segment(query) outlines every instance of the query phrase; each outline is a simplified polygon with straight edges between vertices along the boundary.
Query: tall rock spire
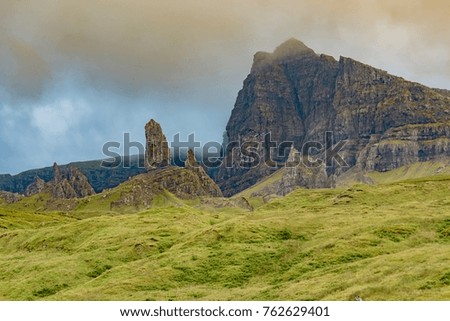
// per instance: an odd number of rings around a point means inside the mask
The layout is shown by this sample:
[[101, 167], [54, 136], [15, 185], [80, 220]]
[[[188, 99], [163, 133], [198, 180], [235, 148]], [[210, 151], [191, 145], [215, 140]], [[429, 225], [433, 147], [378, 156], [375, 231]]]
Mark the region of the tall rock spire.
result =
[[152, 118], [145, 126], [146, 143], [145, 162], [145, 166], [147, 170], [164, 167], [170, 165], [170, 152], [167, 140], [164, 134], [160, 125]]

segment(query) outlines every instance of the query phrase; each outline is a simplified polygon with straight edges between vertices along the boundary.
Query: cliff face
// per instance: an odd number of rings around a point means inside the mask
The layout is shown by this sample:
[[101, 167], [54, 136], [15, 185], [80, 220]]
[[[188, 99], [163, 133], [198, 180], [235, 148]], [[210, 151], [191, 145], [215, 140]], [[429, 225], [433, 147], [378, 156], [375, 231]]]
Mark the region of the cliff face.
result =
[[54, 173], [54, 177], [52, 181], [48, 183], [48, 185], [54, 198], [63, 198], [67, 199], [74, 198], [81, 198], [95, 194], [95, 192], [89, 182], [87, 178], [79, 169], [74, 167], [70, 167], [66, 170], [61, 170], [56, 163], [53, 166]]
[[151, 119], [145, 126], [146, 145], [145, 160], [145, 166], [147, 170], [163, 167], [170, 165], [170, 152], [167, 140], [165, 136], [162, 131], [161, 127], [155, 120]]
[[53, 166], [53, 179], [47, 183], [39, 177], [36, 177], [34, 182], [27, 187], [24, 195], [29, 196], [43, 192], [49, 193], [54, 199], [64, 199], [81, 198], [95, 194], [94, 190], [90, 184], [86, 176], [77, 168], [73, 167], [65, 168], [61, 168], [55, 163]]
[[[442, 156], [449, 156], [450, 141], [448, 131], [450, 124], [450, 98], [447, 91], [434, 89], [393, 76], [386, 72], [342, 56], [338, 62], [332, 57], [315, 53], [298, 40], [290, 39], [271, 53], [256, 53], [251, 71], [238, 95], [232, 114], [226, 128], [228, 141], [241, 143], [251, 141], [261, 143], [258, 152], [263, 155], [269, 153], [269, 149], [262, 147], [265, 133], [271, 133], [271, 140], [278, 143], [292, 141], [294, 147], [301, 151], [305, 143], [313, 141], [324, 144], [325, 132], [332, 131], [334, 142], [347, 141], [340, 153], [349, 167], [331, 166], [327, 168], [328, 175], [338, 175], [350, 167], [357, 165], [363, 170], [387, 170], [416, 161], [427, 160]], [[275, 169], [265, 164], [246, 169], [239, 165], [244, 155], [228, 151], [226, 159], [229, 166], [220, 168], [217, 179], [225, 195], [231, 195], [252, 185]], [[281, 161], [287, 158], [287, 154], [278, 157]]]
[[9, 204], [18, 202], [22, 197], [22, 196], [16, 193], [7, 192], [3, 191], [0, 191], [0, 203], [3, 201]]
[[250, 196], [260, 196], [264, 198], [273, 195], [284, 196], [291, 192], [299, 186], [302, 186], [308, 188], [316, 188], [331, 187], [334, 183], [331, 178], [328, 177], [325, 165], [323, 163], [319, 166], [309, 167], [304, 165], [300, 160], [300, 154], [295, 148], [291, 148], [289, 156], [285, 168], [280, 169], [275, 175], [278, 175], [279, 179], [274, 179], [272, 183], [267, 184], [262, 188], [257, 188], [258, 186], [252, 187], [256, 190]]
[[26, 189], [25, 192], [25, 196], [29, 196], [40, 193], [44, 191], [46, 187], [46, 183], [44, 180], [37, 176], [34, 181], [34, 182], [29, 185]]

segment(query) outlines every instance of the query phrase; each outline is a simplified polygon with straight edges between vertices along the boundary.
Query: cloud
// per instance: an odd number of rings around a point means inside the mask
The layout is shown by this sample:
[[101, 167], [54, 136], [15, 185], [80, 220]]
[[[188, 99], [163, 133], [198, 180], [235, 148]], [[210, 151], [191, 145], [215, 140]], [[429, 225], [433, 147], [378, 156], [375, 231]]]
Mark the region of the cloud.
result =
[[73, 128], [78, 126], [83, 116], [86, 117], [89, 110], [83, 102], [74, 102], [64, 99], [48, 105], [35, 107], [31, 112], [31, 125], [36, 127], [39, 131], [42, 137], [43, 137], [47, 140], [55, 141], [60, 137], [66, 135]]
[[[0, 9], [14, 13], [2, 23], [7, 25], [2, 29], [10, 31], [6, 36], [33, 49], [36, 57], [44, 57], [42, 61], [31, 65], [38, 66], [49, 64], [51, 75], [59, 75], [68, 73], [80, 75], [80, 82], [102, 89], [108, 88], [126, 95], [142, 94], [151, 91], [161, 94], [161, 91], [185, 89], [189, 81], [201, 81], [211, 76], [210, 69], [215, 70], [221, 59], [220, 54], [227, 54], [228, 45], [239, 38], [243, 41], [241, 26], [242, 19], [232, 6], [212, 5], [203, 1], [188, 1], [180, 5], [179, 1], [124, 1], [120, 0], [96, 1], [62, 1], [41, 0], [37, 1], [18, 1], [13, 6], [13, 10]], [[15, 70], [15, 76], [33, 76], [30, 81], [44, 82], [50, 79], [35, 78], [36, 72], [30, 69], [30, 58], [22, 55], [16, 57], [16, 65], [28, 71], [28, 75], [19, 69]], [[31, 91], [26, 86], [22, 86], [25, 92]], [[12, 88], [17, 88], [17, 84], [10, 84]], [[19, 77], [24, 80], [30, 77]], [[11, 7], [10, 2], [5, 5]]]
[[38, 97], [42, 92], [51, 79], [51, 72], [49, 67], [32, 45], [17, 39], [6, 36], [0, 37], [2, 45], [0, 51], [0, 60], [1, 62], [0, 73], [3, 77], [3, 87], [7, 89], [9, 94], [18, 97], [34, 99]]
[[364, 51], [380, 49], [386, 50], [386, 56], [397, 48], [405, 49], [398, 54], [417, 54], [427, 57], [427, 52], [443, 43], [448, 51], [450, 21], [448, 17], [450, 6], [447, 1], [304, 1], [282, 0], [276, 1], [209, 1], [189, 0], [185, 1], [107, 0], [102, 1], [78, 0], [55, 1], [51, 0], [18, 1], [1, 2], [3, 39], [7, 39], [5, 48], [11, 55], [2, 55], [3, 59], [9, 60], [7, 66], [15, 65], [13, 80], [8, 83], [9, 92], [34, 96], [39, 89], [43, 90], [54, 75], [77, 73], [85, 84], [103, 89], [107, 88], [128, 95], [148, 93], [165, 94], [170, 90], [190, 90], [189, 83], [207, 84], [211, 79], [211, 75], [219, 75], [224, 61], [228, 64], [236, 63], [241, 51], [247, 53], [261, 49], [271, 50], [289, 36], [297, 36], [306, 42], [319, 43], [318, 49], [333, 47], [350, 52], [360, 52], [358, 56], [365, 57]]

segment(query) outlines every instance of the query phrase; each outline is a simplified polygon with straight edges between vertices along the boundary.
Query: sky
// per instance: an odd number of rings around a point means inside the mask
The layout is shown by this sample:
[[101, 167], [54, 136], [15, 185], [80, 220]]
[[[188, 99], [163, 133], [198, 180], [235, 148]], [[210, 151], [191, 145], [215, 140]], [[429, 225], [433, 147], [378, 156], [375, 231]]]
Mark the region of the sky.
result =
[[130, 133], [131, 140], [144, 143], [144, 124], [152, 118], [160, 123], [169, 141], [179, 132], [181, 140], [193, 132], [199, 142], [220, 141], [239, 90], [250, 69], [254, 53], [258, 51], [272, 52], [279, 44], [292, 37], [299, 39], [318, 53], [350, 57], [404, 78], [430, 86], [450, 89], [450, 1], [422, 0], [399, 1], [343, 0], [339, 1], [295, 0], [183, 0], [1, 0], [0, 6], [0, 173], [15, 174], [24, 170], [51, 165], [55, 161], [62, 164], [74, 161], [103, 158], [102, 147], [108, 141], [123, 142], [123, 133]]

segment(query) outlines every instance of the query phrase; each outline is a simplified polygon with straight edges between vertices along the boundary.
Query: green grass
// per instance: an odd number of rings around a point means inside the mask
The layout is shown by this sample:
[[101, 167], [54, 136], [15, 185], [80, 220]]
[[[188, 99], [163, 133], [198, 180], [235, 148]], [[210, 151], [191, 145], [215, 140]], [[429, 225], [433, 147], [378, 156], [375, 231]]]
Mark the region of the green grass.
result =
[[450, 300], [450, 175], [370, 186], [358, 185], [347, 188], [315, 190], [300, 189], [284, 197], [263, 205], [251, 212], [239, 209], [209, 209], [195, 201], [183, 202], [169, 194], [158, 197], [151, 209], [111, 209], [108, 202], [116, 198], [121, 188], [81, 200], [75, 204], [74, 210], [52, 211], [46, 208], [48, 196], [36, 196], [11, 205], [0, 204], [0, 299], [5, 300], [351, 300], [358, 294], [365, 300]]
[[275, 172], [267, 177], [263, 179], [255, 185], [245, 190], [238, 194], [236, 195], [239, 196], [250, 198], [251, 197], [253, 193], [258, 192], [262, 190], [266, 187], [280, 180], [285, 172], [285, 169], [280, 169]]
[[450, 164], [448, 160], [433, 160], [435, 161], [419, 162], [405, 166], [386, 172], [378, 172], [374, 171], [366, 174], [376, 183], [390, 183], [397, 182], [403, 180], [419, 178], [424, 178], [428, 179], [428, 177], [433, 176], [450, 175]]

